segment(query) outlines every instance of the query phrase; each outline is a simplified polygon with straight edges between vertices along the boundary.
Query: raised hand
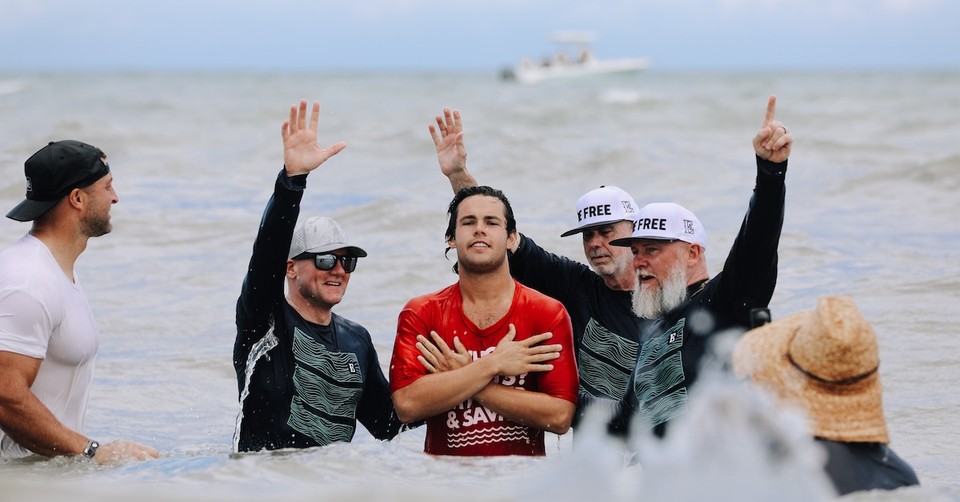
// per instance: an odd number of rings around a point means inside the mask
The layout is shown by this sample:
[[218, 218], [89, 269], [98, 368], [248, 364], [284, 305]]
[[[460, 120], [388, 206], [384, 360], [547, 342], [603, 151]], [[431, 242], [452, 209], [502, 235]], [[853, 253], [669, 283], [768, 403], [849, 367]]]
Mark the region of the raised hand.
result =
[[346, 144], [340, 141], [326, 148], [321, 148], [318, 143], [317, 134], [320, 107], [319, 102], [314, 101], [308, 125], [307, 120], [307, 102], [304, 98], [298, 105], [291, 105], [289, 119], [283, 122], [281, 128], [284, 150], [284, 164], [287, 174], [291, 176], [305, 174], [317, 168], [328, 159], [345, 148]]
[[792, 137], [787, 128], [780, 122], [775, 119], [776, 96], [769, 96], [766, 113], [760, 128], [753, 140], [753, 144], [756, 154], [762, 159], [777, 163], [785, 161], [789, 157], [792, 146]]
[[428, 128], [437, 150], [438, 160], [443, 174], [448, 177], [466, 169], [466, 161], [467, 153], [463, 141], [463, 134], [461, 116], [458, 110], [452, 111], [448, 108], [444, 108], [442, 117], [438, 115], [435, 118], [437, 126], [430, 124]]

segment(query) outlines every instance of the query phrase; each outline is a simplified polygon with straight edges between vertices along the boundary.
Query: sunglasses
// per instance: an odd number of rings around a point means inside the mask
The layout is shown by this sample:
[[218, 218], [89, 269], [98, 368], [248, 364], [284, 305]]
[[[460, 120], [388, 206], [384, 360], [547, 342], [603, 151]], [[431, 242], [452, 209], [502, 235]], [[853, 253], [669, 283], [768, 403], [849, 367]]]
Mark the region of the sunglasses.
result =
[[332, 270], [336, 265], [338, 260], [346, 273], [352, 273], [356, 268], [358, 261], [358, 257], [348, 256], [340, 256], [330, 253], [317, 254], [313, 253], [303, 253], [294, 258], [298, 260], [305, 259], [313, 259], [315, 267], [319, 270], [326, 271]]

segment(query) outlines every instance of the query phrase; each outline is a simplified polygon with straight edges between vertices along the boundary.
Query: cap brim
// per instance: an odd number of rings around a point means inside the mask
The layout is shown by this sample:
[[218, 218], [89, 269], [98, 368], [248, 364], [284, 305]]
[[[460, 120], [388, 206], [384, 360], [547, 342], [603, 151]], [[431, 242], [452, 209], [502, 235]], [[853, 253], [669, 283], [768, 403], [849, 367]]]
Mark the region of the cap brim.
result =
[[32, 221], [46, 213], [59, 203], [60, 199], [49, 201], [37, 201], [26, 199], [19, 204], [6, 214], [7, 218], [22, 222]]
[[646, 240], [669, 241], [675, 241], [678, 239], [669, 238], [665, 237], [651, 236], [632, 236], [611, 240], [610, 243], [612, 245], [625, 247], [629, 247], [632, 245], [633, 241], [642, 239]]
[[632, 221], [627, 219], [617, 219], [608, 221], [593, 223], [574, 228], [565, 232], [560, 235], [561, 237], [565, 237], [579, 233], [581, 233], [586, 230], [618, 223], [622, 221]]
[[307, 253], [321, 253], [339, 250], [343, 249], [347, 251], [348, 255], [355, 257], [367, 257], [367, 252], [361, 248], [357, 247], [358, 246], [347, 245], [343, 243], [332, 243], [326, 245], [304, 250]]

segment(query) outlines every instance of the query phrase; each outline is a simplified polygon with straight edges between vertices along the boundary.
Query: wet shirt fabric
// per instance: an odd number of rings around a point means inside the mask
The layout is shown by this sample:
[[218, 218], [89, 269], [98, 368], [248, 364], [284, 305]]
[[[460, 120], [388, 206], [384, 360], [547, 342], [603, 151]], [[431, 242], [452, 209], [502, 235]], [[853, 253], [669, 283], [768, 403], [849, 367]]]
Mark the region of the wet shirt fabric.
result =
[[398, 433], [401, 425], [394, 412], [387, 382], [380, 365], [370, 334], [360, 325], [334, 313], [330, 325], [324, 326], [305, 321], [287, 302], [284, 295], [286, 261], [307, 176], [288, 177], [281, 171], [263, 216], [237, 306], [237, 332], [233, 360], [238, 380], [241, 408], [234, 445], [238, 451], [257, 451], [262, 449], [303, 448], [353, 440], [357, 420], [377, 439], [391, 439]]
[[[0, 350], [15, 353], [42, 360], [30, 390], [63, 426], [78, 432], [83, 432], [84, 415], [93, 378], [96, 355], [99, 345], [99, 330], [86, 296], [77, 278], [72, 282], [65, 274], [47, 247], [39, 240], [28, 234], [0, 253]], [[0, 430], [0, 459], [24, 457], [33, 454]]]
[[827, 462], [825, 470], [838, 494], [843, 495], [858, 491], [865, 491], [877, 489], [890, 490], [908, 486], [918, 485], [919, 481], [912, 467], [903, 460], [886, 445], [878, 443], [853, 443], [832, 441], [816, 438], [817, 443], [822, 445], [827, 451]]
[[751, 309], [766, 308], [773, 294], [777, 279], [778, 247], [784, 216], [786, 162], [773, 164], [757, 157], [757, 175], [754, 193], [739, 231], [725, 262], [723, 270], [711, 279], [691, 285], [685, 302], [655, 321], [643, 335], [637, 358], [619, 414], [611, 428], [618, 433], [627, 433], [631, 420], [637, 419], [659, 436], [665, 434], [667, 423], [685, 412], [690, 388], [697, 378], [715, 335], [730, 332], [740, 335], [750, 327]]
[[[507, 314], [493, 325], [481, 330], [463, 313], [459, 282], [438, 292], [411, 299], [399, 315], [397, 336], [390, 368], [391, 389], [395, 391], [426, 375], [427, 371], [417, 359], [416, 336], [434, 331], [441, 335], [449, 346], [454, 347], [453, 338], [458, 337], [476, 360], [490, 353], [507, 333], [511, 323], [516, 327], [516, 341], [549, 331], [554, 335], [547, 343], [562, 345], [560, 357], [550, 362], [555, 366], [551, 371], [525, 374], [515, 377], [497, 377], [494, 382], [515, 388], [542, 393], [576, 403], [578, 383], [569, 316], [560, 303], [514, 281], [515, 289], [513, 301]], [[506, 419], [473, 399], [468, 399], [450, 411], [428, 418], [424, 452], [438, 455], [481, 456], [516, 455], [545, 456], [544, 430], [525, 426]]]
[[606, 286], [602, 278], [586, 265], [546, 251], [531, 238], [521, 235], [520, 245], [510, 259], [511, 273], [519, 282], [561, 302], [571, 317], [580, 384], [578, 408], [574, 420], [575, 427], [592, 403], [616, 401], [622, 398], [637, 358], [640, 336], [647, 322], [632, 313], [631, 292], [613, 290]]

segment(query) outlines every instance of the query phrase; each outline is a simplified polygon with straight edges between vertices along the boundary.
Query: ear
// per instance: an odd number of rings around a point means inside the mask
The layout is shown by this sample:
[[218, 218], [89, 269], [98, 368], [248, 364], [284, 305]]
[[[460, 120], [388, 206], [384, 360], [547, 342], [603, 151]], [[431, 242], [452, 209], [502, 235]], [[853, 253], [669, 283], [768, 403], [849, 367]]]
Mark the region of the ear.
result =
[[509, 234], [506, 244], [507, 244], [507, 249], [511, 251], [511, 252], [515, 252], [518, 246], [519, 235], [517, 231], [515, 230]]
[[71, 207], [75, 208], [80, 209], [84, 206], [85, 200], [85, 194], [82, 190], [78, 188], [73, 188], [67, 196], [67, 200]]
[[286, 263], [286, 272], [285, 274], [288, 279], [295, 279], [297, 276], [297, 272], [295, 268], [295, 261], [292, 259], [288, 259]]
[[698, 263], [702, 259], [703, 253], [703, 247], [697, 244], [689, 244], [688, 247], [687, 256], [688, 264], [691, 265]]

